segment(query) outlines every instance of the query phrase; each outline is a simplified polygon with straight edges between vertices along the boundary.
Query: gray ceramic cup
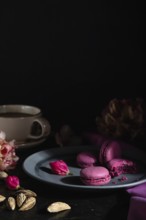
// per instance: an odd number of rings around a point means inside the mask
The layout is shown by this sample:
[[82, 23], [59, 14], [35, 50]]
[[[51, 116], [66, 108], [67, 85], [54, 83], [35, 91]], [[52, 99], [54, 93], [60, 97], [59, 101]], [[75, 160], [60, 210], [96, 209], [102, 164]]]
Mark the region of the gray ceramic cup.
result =
[[1, 131], [5, 132], [7, 141], [8, 140], [14, 140], [18, 142], [24, 142], [30, 139], [35, 140], [47, 137], [50, 134], [51, 128], [50, 124], [48, 120], [42, 116], [42, 110], [39, 108], [35, 106], [24, 105], [18, 104], [7, 104], [5, 105], [0, 105], [0, 131]]

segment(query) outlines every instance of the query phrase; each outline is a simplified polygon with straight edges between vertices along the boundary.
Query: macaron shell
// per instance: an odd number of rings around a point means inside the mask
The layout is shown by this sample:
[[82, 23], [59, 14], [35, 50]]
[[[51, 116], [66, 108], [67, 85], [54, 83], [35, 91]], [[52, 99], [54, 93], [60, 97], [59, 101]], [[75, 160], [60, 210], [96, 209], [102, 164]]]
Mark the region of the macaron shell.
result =
[[85, 185], [104, 185], [110, 182], [111, 178], [110, 174], [109, 173], [108, 169], [104, 168], [106, 167], [97, 166], [93, 166], [95, 167], [90, 167], [81, 169], [80, 173], [80, 177], [82, 181]]
[[96, 155], [94, 155], [90, 152], [82, 152], [78, 154], [76, 158], [77, 165], [81, 167], [82, 168], [89, 167], [90, 166], [94, 166], [97, 160], [98, 159], [94, 156]]
[[108, 140], [104, 142], [101, 147], [99, 155], [99, 160], [101, 164], [105, 164], [111, 160], [115, 158], [120, 158], [121, 156], [121, 150], [120, 143], [117, 141], [112, 140]]

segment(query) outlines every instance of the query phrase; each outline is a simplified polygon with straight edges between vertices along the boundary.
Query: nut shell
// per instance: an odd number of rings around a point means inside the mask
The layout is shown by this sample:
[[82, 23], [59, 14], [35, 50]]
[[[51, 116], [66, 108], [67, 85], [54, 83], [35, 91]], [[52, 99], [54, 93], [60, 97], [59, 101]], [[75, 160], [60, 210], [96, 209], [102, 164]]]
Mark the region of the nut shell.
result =
[[27, 197], [36, 197], [37, 195], [34, 191], [27, 189], [21, 189], [17, 191], [18, 194], [21, 193], [25, 194]]
[[28, 198], [27, 198], [19, 209], [19, 211], [26, 211], [34, 207], [36, 203], [36, 198], [34, 197], [30, 197]]
[[2, 195], [0, 195], [0, 202], [2, 202], [6, 200], [6, 197]]
[[62, 211], [71, 209], [71, 207], [66, 203], [58, 201], [59, 202], [55, 202], [51, 204], [47, 207], [47, 211], [51, 213], [54, 213]]
[[16, 202], [15, 198], [10, 196], [9, 198], [8, 196], [7, 203], [6, 204], [8, 209], [11, 210], [15, 210], [16, 206]]
[[20, 193], [18, 194], [17, 194], [16, 198], [16, 202], [18, 207], [21, 207], [24, 202], [26, 199], [27, 198], [25, 194], [24, 193]]
[[0, 179], [5, 179], [8, 175], [5, 171], [0, 171]]

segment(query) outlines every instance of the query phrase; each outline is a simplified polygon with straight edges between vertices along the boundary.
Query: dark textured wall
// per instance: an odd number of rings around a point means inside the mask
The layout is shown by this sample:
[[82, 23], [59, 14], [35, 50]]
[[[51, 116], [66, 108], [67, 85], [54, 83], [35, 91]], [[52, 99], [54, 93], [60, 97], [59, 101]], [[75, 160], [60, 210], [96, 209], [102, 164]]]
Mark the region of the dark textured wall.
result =
[[144, 7], [135, 1], [130, 5], [125, 5], [118, 1], [116, 4], [100, 2], [93, 3], [92, 1], [35, 1], [35, 4], [27, 3], [22, 4], [6, 3], [0, 7], [1, 16], [0, 27], [0, 63], [1, 83], [0, 104], [11, 103], [22, 103], [40, 106], [54, 127], [62, 123], [67, 122], [78, 128], [86, 128], [93, 125], [94, 121], [96, 115], [111, 98], [120, 97], [130, 97], [145, 96], [145, 83], [142, 74], [145, 74], [145, 12]]

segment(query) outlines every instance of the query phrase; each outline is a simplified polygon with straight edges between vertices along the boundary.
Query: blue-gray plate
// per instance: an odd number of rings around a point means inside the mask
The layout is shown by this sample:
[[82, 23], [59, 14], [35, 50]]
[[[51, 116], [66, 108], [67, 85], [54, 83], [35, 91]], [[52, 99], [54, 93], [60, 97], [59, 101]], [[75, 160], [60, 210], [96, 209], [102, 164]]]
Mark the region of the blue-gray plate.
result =
[[[76, 163], [76, 157], [79, 152], [85, 151], [89, 151], [96, 154], [98, 159], [98, 149], [94, 146], [74, 146], [72, 147], [68, 146], [70, 147], [55, 148], [51, 148], [47, 150], [43, 150], [35, 153], [31, 155], [26, 158], [23, 164], [23, 168], [26, 173], [37, 180], [42, 181], [48, 184], [52, 184], [59, 187], [65, 187], [71, 189], [86, 190], [90, 190], [94, 191], [98, 189], [106, 189], [127, 188], [132, 187], [143, 183], [146, 182], [146, 166], [141, 160], [141, 156], [146, 156], [140, 152], [140, 154], [131, 154], [130, 156], [132, 160], [137, 160], [135, 161], [139, 164], [141, 168], [138, 173], [134, 174], [127, 174], [121, 175], [117, 177], [112, 178], [110, 182], [108, 184], [99, 186], [92, 186], [84, 185], [80, 179], [80, 169], [81, 169]], [[64, 176], [58, 175], [53, 173], [50, 167], [49, 163], [53, 161], [60, 160], [60, 159], [65, 161], [67, 164], [71, 173], [71, 175]], [[126, 154], [125, 153], [124, 158], [126, 158]]]

